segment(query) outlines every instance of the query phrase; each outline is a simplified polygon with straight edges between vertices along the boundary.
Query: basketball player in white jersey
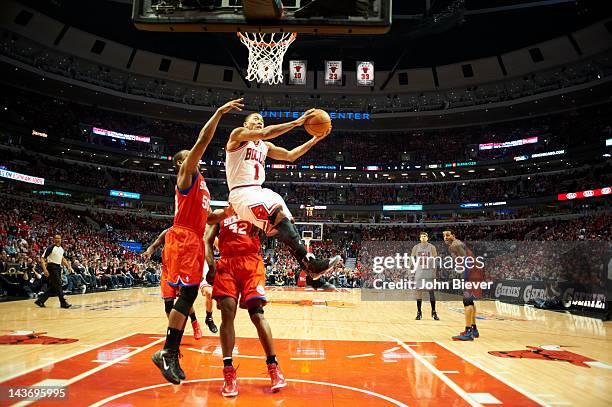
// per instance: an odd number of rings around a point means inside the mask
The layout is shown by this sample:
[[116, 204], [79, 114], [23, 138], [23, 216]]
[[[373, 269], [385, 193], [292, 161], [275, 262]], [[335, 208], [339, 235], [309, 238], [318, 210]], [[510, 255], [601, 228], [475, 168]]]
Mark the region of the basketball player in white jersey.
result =
[[226, 146], [226, 173], [228, 186], [230, 190], [229, 201], [238, 216], [261, 229], [269, 236], [274, 236], [287, 245], [290, 251], [302, 268], [315, 280], [332, 269], [341, 259], [339, 255], [329, 259], [317, 259], [308, 252], [300, 240], [300, 236], [292, 221], [292, 216], [281, 196], [275, 192], [261, 186], [265, 180], [265, 161], [268, 156], [275, 160], [292, 162], [298, 159], [329, 134], [331, 129], [322, 137], [314, 137], [305, 143], [291, 150], [279, 147], [268, 141], [304, 124], [308, 118], [313, 117], [314, 109], [310, 109], [300, 118], [287, 123], [265, 127], [263, 118], [258, 112], [248, 115], [242, 127], [233, 130]]

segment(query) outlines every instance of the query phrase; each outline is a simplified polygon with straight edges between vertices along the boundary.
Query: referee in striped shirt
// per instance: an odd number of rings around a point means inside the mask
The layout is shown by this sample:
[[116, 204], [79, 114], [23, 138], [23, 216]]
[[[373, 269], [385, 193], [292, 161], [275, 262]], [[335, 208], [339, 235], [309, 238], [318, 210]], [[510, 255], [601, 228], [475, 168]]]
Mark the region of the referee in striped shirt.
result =
[[61, 244], [62, 242], [61, 235], [54, 235], [54, 244], [47, 247], [42, 256], [41, 257], [41, 264], [44, 274], [48, 278], [49, 287], [34, 303], [40, 307], [45, 307], [44, 303], [51, 296], [57, 295], [60, 302], [61, 308], [69, 308], [72, 306], [65, 299], [63, 294], [61, 277], [62, 273], [62, 265], [66, 266], [69, 270], [73, 271], [70, 264], [64, 257], [64, 250]]

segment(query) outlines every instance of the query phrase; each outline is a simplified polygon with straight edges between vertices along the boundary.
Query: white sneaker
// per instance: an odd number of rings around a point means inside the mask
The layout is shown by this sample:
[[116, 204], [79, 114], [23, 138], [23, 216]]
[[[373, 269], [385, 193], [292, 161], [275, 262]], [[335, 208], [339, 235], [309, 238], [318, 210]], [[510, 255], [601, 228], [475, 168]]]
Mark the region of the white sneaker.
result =
[[84, 294], [86, 291], [87, 287], [84, 285], [82, 288], [82, 292], [80, 293]]

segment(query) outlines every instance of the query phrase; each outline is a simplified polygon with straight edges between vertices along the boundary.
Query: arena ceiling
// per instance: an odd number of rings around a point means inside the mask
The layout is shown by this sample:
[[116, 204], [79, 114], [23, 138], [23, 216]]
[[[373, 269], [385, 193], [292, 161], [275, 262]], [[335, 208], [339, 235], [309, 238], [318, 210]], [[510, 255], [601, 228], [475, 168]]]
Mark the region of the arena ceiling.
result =
[[[308, 59], [310, 67], [322, 70], [324, 59], [338, 58], [346, 61], [368, 59], [375, 60], [377, 70], [388, 70], [394, 67], [407, 68], [435, 66], [495, 55], [561, 36], [612, 15], [612, 2], [597, 0], [548, 0], [544, 1], [514, 0], [466, 0], [463, 18], [440, 27], [429, 23], [423, 26], [423, 19], [448, 5], [449, 0], [395, 0], [393, 4], [393, 26], [389, 34], [364, 36], [324, 36], [302, 35], [291, 47], [286, 57], [290, 59]], [[76, 28], [128, 45], [166, 55], [213, 64], [231, 66], [233, 58], [241, 65], [246, 64], [247, 53], [233, 34], [213, 33], [155, 33], [139, 31], [131, 23], [131, 6], [129, 0], [19, 0], [24, 4]], [[424, 7], [430, 5], [429, 11]]]

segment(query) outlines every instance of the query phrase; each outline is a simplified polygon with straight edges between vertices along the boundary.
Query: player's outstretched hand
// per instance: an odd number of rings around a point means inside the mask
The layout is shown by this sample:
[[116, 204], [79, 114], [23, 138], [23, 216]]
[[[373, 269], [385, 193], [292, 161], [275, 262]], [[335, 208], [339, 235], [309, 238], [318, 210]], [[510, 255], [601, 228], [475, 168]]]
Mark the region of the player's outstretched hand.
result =
[[298, 126], [301, 126], [310, 118], [314, 116], [315, 112], [316, 109], [313, 108], [308, 110], [302, 116], [295, 120], [294, 119], [294, 123]]
[[329, 127], [325, 134], [319, 137], [312, 136], [315, 143], [317, 143], [321, 141], [325, 138], [331, 133], [332, 129], [332, 127]]
[[232, 110], [242, 111], [244, 107], [243, 100], [243, 98], [238, 99], [232, 100], [226, 103], [222, 106], [218, 108], [218, 111], [222, 113], [223, 114], [227, 113]]
[[333, 128], [331, 127], [333, 126], [330, 126], [324, 135], [318, 138], [322, 139], [328, 136], [331, 132]]

